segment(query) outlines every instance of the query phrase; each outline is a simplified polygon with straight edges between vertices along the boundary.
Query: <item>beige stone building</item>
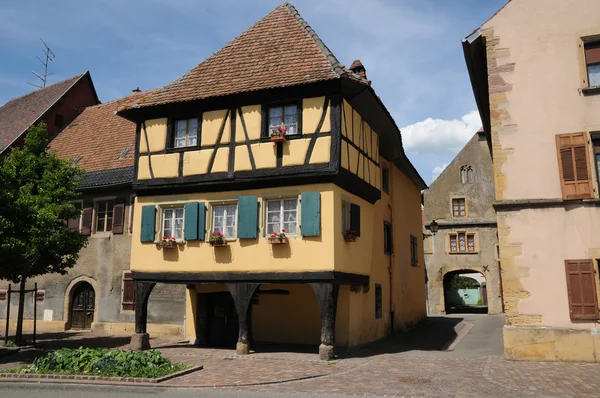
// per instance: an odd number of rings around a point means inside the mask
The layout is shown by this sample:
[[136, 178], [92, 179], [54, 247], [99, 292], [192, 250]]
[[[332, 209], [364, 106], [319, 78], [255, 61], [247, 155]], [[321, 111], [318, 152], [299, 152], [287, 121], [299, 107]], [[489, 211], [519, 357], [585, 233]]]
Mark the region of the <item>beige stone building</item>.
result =
[[505, 356], [510, 359], [533, 360], [600, 361], [598, 261], [600, 257], [600, 215], [598, 191], [600, 148], [600, 0], [512, 0], [466, 39], [463, 44], [474, 93], [493, 155], [495, 190], [503, 290], [507, 324], [504, 330]]
[[[486, 312], [490, 314], [502, 313], [502, 303], [500, 287], [500, 271], [497, 253], [497, 239], [496, 216], [493, 206], [494, 196], [493, 165], [484, 131], [477, 132], [459, 153], [424, 193], [424, 219], [426, 228], [435, 220], [439, 230], [435, 235], [426, 229], [424, 244], [425, 260], [427, 272], [427, 291], [428, 313], [433, 315], [454, 312]], [[463, 290], [453, 289], [452, 278], [457, 276], [470, 277], [478, 274], [482, 282], [479, 288]]]

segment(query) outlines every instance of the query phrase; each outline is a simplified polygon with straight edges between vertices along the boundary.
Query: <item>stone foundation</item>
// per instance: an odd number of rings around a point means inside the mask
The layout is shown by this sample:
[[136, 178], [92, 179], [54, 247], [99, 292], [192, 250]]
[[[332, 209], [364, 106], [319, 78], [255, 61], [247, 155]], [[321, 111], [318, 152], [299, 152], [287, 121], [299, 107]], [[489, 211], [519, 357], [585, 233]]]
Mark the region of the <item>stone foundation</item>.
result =
[[[62, 321], [49, 321], [37, 320], [36, 331], [37, 334], [42, 333], [61, 332], [66, 330], [67, 326], [66, 322]], [[25, 319], [23, 322], [23, 332], [29, 334], [33, 332], [33, 320], [29, 319]], [[9, 325], [9, 335], [13, 335], [16, 331], [17, 320], [11, 318]], [[6, 324], [6, 319], [0, 319], [0, 330], [3, 335], [5, 330]]]
[[503, 330], [505, 358], [511, 360], [538, 361], [561, 361], [584, 362], [600, 362], [600, 330], [596, 329], [557, 328], [540, 326], [505, 326]]
[[[121, 335], [130, 335], [135, 333], [135, 323], [98, 322], [94, 322], [92, 325], [92, 332], [104, 334]], [[153, 336], [172, 336], [183, 337], [183, 325], [161, 324], [147, 324], [147, 333]]]

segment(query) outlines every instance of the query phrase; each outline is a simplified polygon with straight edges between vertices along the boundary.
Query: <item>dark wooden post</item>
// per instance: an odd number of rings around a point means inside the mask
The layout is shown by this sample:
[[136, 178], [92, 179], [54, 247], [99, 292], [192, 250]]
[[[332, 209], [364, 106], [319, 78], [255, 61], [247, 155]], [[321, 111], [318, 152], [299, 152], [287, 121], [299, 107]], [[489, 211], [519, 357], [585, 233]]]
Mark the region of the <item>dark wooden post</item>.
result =
[[131, 339], [131, 349], [137, 351], [145, 350], [150, 348], [149, 337], [147, 331], [147, 317], [148, 301], [150, 294], [156, 283], [144, 282], [139, 282], [134, 282], [135, 300], [135, 326], [136, 332]]
[[11, 284], [8, 285], [7, 298], [6, 321], [6, 323], [5, 346], [8, 342], [9, 336], [9, 327], [10, 315], [11, 295]]
[[310, 283], [317, 297], [320, 306], [321, 324], [321, 343], [319, 347], [319, 356], [321, 360], [331, 360], [334, 358], [335, 332], [335, 327], [339, 289], [339, 285], [331, 283]]
[[230, 284], [226, 284], [233, 298], [238, 319], [239, 332], [238, 335], [238, 341], [236, 345], [236, 353], [239, 355], [247, 355], [249, 352], [248, 336], [252, 326], [251, 324], [250, 307], [253, 295], [254, 295], [260, 285], [256, 283], [234, 283]]
[[19, 291], [19, 302], [17, 318], [17, 324], [15, 338], [15, 345], [21, 345], [24, 343], [22, 335], [25, 299], [25, 278], [21, 275], [21, 279]]

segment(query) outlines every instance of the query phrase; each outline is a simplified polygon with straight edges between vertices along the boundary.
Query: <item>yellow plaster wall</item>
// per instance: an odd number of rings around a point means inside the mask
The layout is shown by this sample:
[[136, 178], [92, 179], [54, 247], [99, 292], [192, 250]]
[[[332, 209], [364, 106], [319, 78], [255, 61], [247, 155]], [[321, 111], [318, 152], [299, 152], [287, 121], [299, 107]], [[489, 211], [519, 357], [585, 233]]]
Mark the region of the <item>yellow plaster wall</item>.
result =
[[249, 154], [247, 146], [245, 145], [237, 145], [235, 149], [235, 153], [234, 166], [235, 171], [245, 171], [252, 170], [252, 166], [251, 166]]
[[343, 136], [348, 137], [352, 141], [352, 136], [353, 110], [350, 104], [345, 100], [343, 101], [342, 116], [342, 132]]
[[[390, 306], [394, 314], [394, 328], [399, 329], [414, 325], [426, 316], [424, 258], [421, 245], [418, 251], [419, 262], [417, 267], [410, 265], [410, 235], [422, 238], [422, 224], [420, 206], [420, 190], [395, 165], [389, 165], [391, 173], [390, 178], [390, 196], [382, 192], [382, 198], [373, 205], [340, 188], [334, 189], [335, 261], [335, 270], [370, 275], [371, 279], [369, 292], [348, 292], [346, 297], [350, 310], [347, 318], [343, 315], [343, 321], [348, 323], [348, 344], [352, 346], [375, 340], [384, 336], [390, 331]], [[342, 235], [341, 212], [342, 199], [350, 201], [361, 206], [361, 236], [354, 242], [345, 242]], [[383, 250], [383, 220], [393, 222], [393, 255], [386, 255]], [[381, 319], [375, 319], [375, 283], [381, 284], [383, 299], [383, 315]], [[392, 287], [390, 283], [389, 266], [392, 270]], [[390, 305], [390, 288], [392, 292], [392, 301]]]
[[[249, 140], [255, 140], [260, 138], [261, 134], [261, 105], [253, 105], [249, 106], [245, 106], [241, 108]], [[239, 113], [236, 116], [236, 142], [241, 143], [245, 142], [245, 136]]]
[[222, 147], [217, 150], [217, 152], [213, 166], [212, 172], [224, 172], [228, 171], [229, 153], [229, 147]]
[[288, 295], [259, 294], [258, 303], [252, 306], [252, 317], [253, 337], [256, 342], [266, 342], [307, 344], [316, 345], [320, 344], [320, 331], [321, 321], [318, 301], [312, 287], [308, 284], [264, 284], [259, 287], [261, 291], [278, 289], [290, 291]]
[[140, 180], [150, 179], [151, 177], [149, 165], [149, 158], [148, 154], [143, 156], [139, 156], [138, 161], [138, 173], [137, 177], [139, 181]]
[[355, 145], [362, 149], [362, 142], [363, 144], [362, 135], [362, 119], [359, 113], [355, 110], [353, 110], [353, 122], [352, 120], [354, 132], [352, 140], [353, 141]]
[[283, 152], [282, 165], [285, 166], [303, 165], [304, 163], [308, 147], [310, 143], [310, 138], [297, 139], [284, 142], [283, 147]]
[[[167, 127], [167, 118], [149, 120], [145, 121], [147, 138], [150, 149], [150, 152], [156, 152], [164, 150], [166, 145]], [[140, 153], [145, 153], [149, 152], [144, 133], [143, 125], [142, 125], [139, 150]]]
[[[256, 190], [157, 196], [137, 197], [138, 207], [150, 204], [161, 205], [182, 204], [189, 201], [200, 201], [205, 202], [235, 200], [238, 196], [255, 195], [261, 200], [259, 225], [261, 230], [258, 239], [235, 239], [229, 242], [229, 246], [213, 248], [206, 242], [191, 241], [181, 245], [175, 250], [159, 250], [154, 243], [140, 243], [141, 227], [134, 228], [132, 242], [131, 269], [136, 271], [157, 272], [263, 272], [286, 271], [293, 272], [334, 270], [334, 227], [333, 223], [334, 213], [334, 187], [331, 183], [283, 188], [273, 188]], [[321, 235], [317, 237], [290, 237], [289, 245], [270, 245], [265, 235], [263, 198], [294, 197], [305, 191], [321, 191]], [[141, 211], [135, 211], [134, 216], [134, 226], [141, 226]], [[210, 231], [210, 213], [207, 213], [207, 231]], [[157, 217], [157, 230], [161, 217]]]
[[[317, 97], [313, 98], [304, 98], [302, 104], [303, 108], [302, 113], [302, 134], [311, 134], [315, 133], [322, 115], [325, 102], [325, 97]], [[330, 107], [328, 107], [320, 132], [331, 132]]]
[[270, 142], [266, 142], [264, 143], [252, 144], [251, 147], [255, 161], [256, 169], [271, 168], [275, 168], [277, 160], [276, 158], [277, 146]]
[[150, 156], [150, 160], [152, 163], [152, 168], [155, 178], [173, 178], [178, 177], [179, 157], [182, 154], [178, 153], [174, 153], [170, 154], [159, 154]]
[[348, 161], [349, 157], [348, 154], [348, 150], [349, 146], [347, 142], [343, 141], [341, 143], [341, 167], [347, 170], [349, 169], [349, 165]]
[[203, 149], [205, 150], [183, 152], [184, 157], [183, 162], [183, 176], [196, 175], [203, 174], [207, 173], [208, 164], [214, 150], [212, 149]]
[[[212, 146], [216, 145], [220, 129], [223, 125], [224, 119], [228, 111], [225, 109], [223, 110], [204, 112], [202, 117], [201, 144], [203, 146]], [[229, 143], [230, 139], [231, 126], [230, 125], [230, 114], [225, 122], [221, 144]]]
[[330, 159], [331, 143], [331, 139], [330, 135], [325, 137], [321, 137], [317, 139], [310, 158], [310, 164], [329, 163]]

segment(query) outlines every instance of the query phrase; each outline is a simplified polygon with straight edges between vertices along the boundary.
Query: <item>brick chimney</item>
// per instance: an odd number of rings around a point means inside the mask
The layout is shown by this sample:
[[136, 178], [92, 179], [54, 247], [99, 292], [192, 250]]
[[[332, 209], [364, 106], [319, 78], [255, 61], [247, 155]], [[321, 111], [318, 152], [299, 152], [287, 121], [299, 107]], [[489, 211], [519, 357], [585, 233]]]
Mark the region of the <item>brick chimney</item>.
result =
[[365, 79], [367, 79], [366, 74], [366, 70], [361, 61], [357, 59], [351, 64], [350, 69], [353, 72], [360, 75], [361, 76]]

